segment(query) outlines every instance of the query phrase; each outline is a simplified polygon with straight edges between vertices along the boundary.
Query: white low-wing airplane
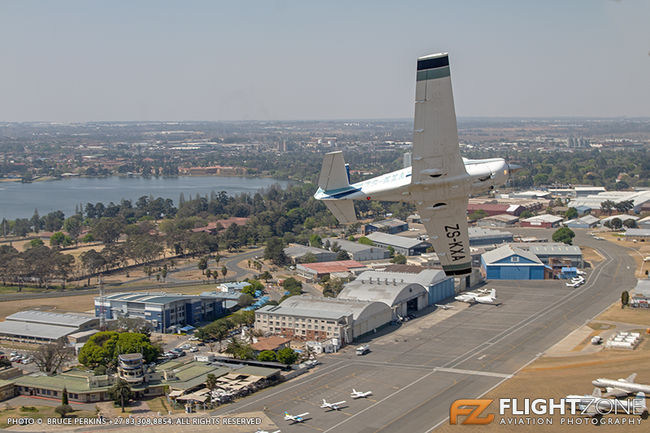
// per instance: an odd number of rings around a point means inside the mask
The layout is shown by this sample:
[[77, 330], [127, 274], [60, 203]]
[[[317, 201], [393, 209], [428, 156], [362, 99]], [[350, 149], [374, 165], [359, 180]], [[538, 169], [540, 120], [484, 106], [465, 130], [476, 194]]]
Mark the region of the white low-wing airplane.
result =
[[650, 385], [640, 384], [634, 382], [636, 378], [636, 373], [629, 375], [626, 379], [620, 379], [616, 380], [604, 378], [599, 378], [591, 382], [595, 387], [604, 388], [606, 391], [605, 396], [624, 397], [630, 394], [641, 392], [646, 394], [650, 394]]
[[285, 411], [284, 416], [284, 420], [287, 421], [292, 421], [292, 423], [301, 423], [305, 421], [305, 416], [310, 414], [308, 412], [297, 415], [292, 415]]
[[455, 300], [468, 303], [496, 304], [496, 290], [492, 289], [488, 294], [483, 295], [472, 292], [467, 292], [455, 297]]
[[476, 160], [463, 159], [460, 154], [455, 113], [447, 52], [418, 58], [417, 64], [414, 133], [412, 155], [412, 166], [350, 185], [349, 171], [341, 151], [326, 153], [314, 198], [323, 201], [340, 223], [351, 223], [357, 220], [352, 200], [406, 201], [414, 203], [444, 270], [447, 275], [462, 275], [471, 272], [471, 261], [466, 214], [469, 195], [482, 193], [505, 183], [510, 174], [521, 167], [507, 164], [503, 158]]
[[372, 391], [368, 391], [364, 392], [360, 391], [357, 391], [353, 388], [351, 395], [352, 398], [355, 399], [361, 398], [365, 398], [372, 395]]
[[641, 416], [645, 419], [648, 415], [648, 409], [645, 400], [645, 394], [642, 392], [638, 392], [633, 400], [622, 400], [607, 398], [603, 398], [600, 388], [595, 387], [591, 395], [569, 395], [564, 398], [567, 405], [573, 405], [587, 415], [592, 417], [610, 413], [627, 414], [633, 414]]
[[453, 306], [442, 304], [435, 304], [435, 306], [444, 310], [452, 309], [453, 307]]
[[324, 409], [335, 410], [339, 410], [343, 407], [341, 406], [347, 402], [345, 401], [341, 401], [332, 403], [328, 403], [325, 399], [323, 399], [323, 403], [320, 407]]

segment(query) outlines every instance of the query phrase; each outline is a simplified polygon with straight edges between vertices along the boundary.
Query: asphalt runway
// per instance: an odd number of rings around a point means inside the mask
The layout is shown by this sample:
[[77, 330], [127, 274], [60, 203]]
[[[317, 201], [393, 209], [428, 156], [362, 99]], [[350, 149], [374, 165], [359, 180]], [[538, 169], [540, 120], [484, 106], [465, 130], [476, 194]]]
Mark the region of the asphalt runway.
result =
[[[587, 283], [576, 289], [566, 287], [563, 281], [491, 281], [485, 288], [496, 288], [500, 305], [476, 305], [460, 310], [446, 319], [416, 333], [401, 332], [427, 319], [423, 317], [407, 323], [399, 331], [387, 334], [370, 341], [372, 352], [362, 357], [355, 356], [353, 347], [323, 358], [323, 364], [308, 374], [291, 381], [263, 391], [215, 411], [216, 415], [253, 410], [264, 410], [283, 432], [428, 432], [447, 421], [450, 405], [455, 399], [479, 397], [534, 360], [548, 348], [599, 313], [620, 297], [621, 291], [635, 286], [634, 261], [620, 245], [594, 240], [583, 233], [578, 233], [576, 244], [594, 247], [606, 258], [597, 268], [588, 270]], [[285, 410], [292, 414], [310, 412], [305, 423], [293, 424], [282, 419]], [[348, 400], [340, 411], [326, 411], [320, 408], [323, 398], [332, 401]], [[360, 391], [373, 390], [373, 395], [366, 399], [352, 400], [349, 395], [353, 387]], [[543, 238], [545, 230], [538, 230], [535, 235]]]

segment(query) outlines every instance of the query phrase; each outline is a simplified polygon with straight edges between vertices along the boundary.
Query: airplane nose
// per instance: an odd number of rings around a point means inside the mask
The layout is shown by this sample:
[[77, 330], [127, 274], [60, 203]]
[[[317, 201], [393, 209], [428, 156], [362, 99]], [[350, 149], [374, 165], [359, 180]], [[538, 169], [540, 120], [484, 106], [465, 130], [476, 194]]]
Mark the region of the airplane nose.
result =
[[515, 164], [508, 164], [508, 170], [510, 174], [513, 174], [522, 169], [523, 167], [519, 165]]

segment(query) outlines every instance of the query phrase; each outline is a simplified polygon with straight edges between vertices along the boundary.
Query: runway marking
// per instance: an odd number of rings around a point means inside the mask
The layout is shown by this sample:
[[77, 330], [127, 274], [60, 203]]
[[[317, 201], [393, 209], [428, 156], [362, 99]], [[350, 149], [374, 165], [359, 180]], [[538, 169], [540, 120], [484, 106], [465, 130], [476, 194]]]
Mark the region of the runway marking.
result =
[[477, 375], [482, 376], [495, 377], [507, 379], [512, 377], [512, 374], [508, 374], [492, 372], [481, 371], [473, 370], [468, 370], [452, 368], [436, 367], [434, 371], [470, 375]]

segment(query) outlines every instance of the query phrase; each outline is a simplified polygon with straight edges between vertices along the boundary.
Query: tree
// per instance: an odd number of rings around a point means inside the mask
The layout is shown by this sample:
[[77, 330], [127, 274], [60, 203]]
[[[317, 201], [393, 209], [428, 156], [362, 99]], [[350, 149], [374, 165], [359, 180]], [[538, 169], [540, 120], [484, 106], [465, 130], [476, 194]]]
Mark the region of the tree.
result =
[[74, 409], [68, 404], [64, 404], [57, 406], [54, 410], [55, 412], [61, 416], [61, 418], [65, 418], [68, 413], [74, 412]]
[[269, 362], [275, 362], [277, 359], [276, 353], [274, 351], [270, 350], [267, 350], [260, 352], [257, 358], [258, 361]]
[[254, 299], [251, 295], [247, 294], [242, 294], [238, 299], [238, 305], [243, 308], [249, 306], [254, 303]]
[[65, 220], [63, 225], [63, 229], [68, 232], [71, 237], [76, 241], [81, 233], [82, 227], [82, 218], [79, 214], [75, 214]]
[[401, 254], [397, 254], [390, 260], [392, 263], [399, 264], [406, 264], [407, 260], [405, 256]]
[[44, 246], [44, 244], [43, 240], [39, 238], [34, 238], [36, 239], [31, 239], [28, 244], [30, 248], [40, 246]]
[[66, 346], [66, 344], [60, 340], [55, 343], [44, 344], [39, 346], [39, 347], [33, 354], [34, 363], [36, 364], [39, 370], [49, 375], [55, 374], [58, 370], [62, 368], [65, 363], [73, 357], [73, 352], [71, 348]]
[[132, 397], [133, 394], [128, 382], [122, 379], [119, 379], [114, 386], [109, 389], [109, 393], [116, 404], [120, 405], [122, 409], [122, 413], [126, 412], [125, 411], [125, 406], [129, 401]]
[[272, 274], [267, 270], [265, 270], [261, 275], [260, 273], [259, 278], [265, 281], [266, 283], [273, 278]]
[[347, 251], [341, 249], [341, 250], [337, 252], [336, 259], [338, 261], [349, 260], [350, 258], [350, 257]]
[[627, 228], [636, 228], [637, 226], [637, 225], [636, 221], [630, 218], [623, 221], [623, 225]]
[[291, 276], [290, 278], [285, 279], [282, 284], [283, 288], [291, 293], [291, 295], [300, 295], [302, 292], [302, 283]]
[[48, 213], [43, 219], [43, 226], [46, 231], [54, 232], [59, 230], [62, 228], [64, 221], [64, 213], [58, 210], [53, 212]]
[[208, 265], [208, 258], [206, 257], [201, 257], [199, 260], [197, 265], [198, 269], [202, 271], [202, 274], [205, 274], [205, 270], [207, 269]]
[[322, 241], [321, 237], [317, 234], [312, 234], [309, 240], [310, 246], [315, 247], [322, 247]]
[[61, 403], [63, 405], [68, 405], [69, 403], [67, 388], [64, 385], [64, 388], [62, 392], [62, 396]]
[[574, 219], [578, 217], [578, 212], [576, 208], [572, 207], [571, 207], [564, 213], [565, 218], [570, 219]]
[[275, 265], [282, 266], [288, 263], [288, 260], [284, 252], [284, 244], [281, 238], [277, 237], [272, 237], [267, 241], [267, 245], [265, 249], [264, 258], [272, 261]]
[[248, 344], [244, 343], [237, 339], [238, 338], [232, 337], [225, 351], [230, 354], [237, 359], [255, 359], [254, 352], [252, 348]]
[[621, 308], [625, 308], [624, 307], [629, 305], [629, 295], [628, 291], [623, 291], [621, 294]]
[[555, 242], [562, 242], [566, 244], [571, 245], [572, 241], [575, 236], [575, 234], [570, 228], [566, 227], [562, 227], [555, 231], [552, 236], [552, 240]]
[[211, 391], [212, 391], [217, 388], [218, 381], [216, 376], [211, 373], [207, 375], [206, 380], [206, 387]]
[[315, 263], [318, 261], [316, 256], [313, 253], [309, 252], [308, 252], [301, 257], [300, 260], [301, 263]]
[[289, 365], [295, 363], [298, 358], [298, 354], [294, 350], [289, 347], [284, 347], [277, 352], [277, 360], [282, 363]]
[[358, 243], [370, 246], [373, 246], [373, 242], [368, 238], [364, 236], [361, 236], [357, 241]]
[[619, 230], [622, 228], [623, 224], [622, 220], [619, 218], [613, 218], [611, 221], [611, 227], [615, 230]]
[[617, 211], [622, 213], [626, 213], [633, 209], [634, 208], [634, 204], [633, 200], [626, 200], [615, 204], [614, 207]]
[[221, 270], [222, 276], [224, 277], [224, 281], [226, 276], [228, 272], [228, 271], [227, 267], [224, 265], [225, 266], [222, 266]]
[[124, 223], [120, 218], [114, 217], [113, 218], [103, 217], [96, 222], [92, 229], [92, 233], [95, 239], [97, 239], [105, 244], [110, 244], [116, 241], [119, 237], [124, 227]]
[[30, 221], [34, 232], [37, 233], [39, 232], [42, 226], [41, 218], [40, 217], [37, 209], [35, 209], [34, 213]]
[[60, 232], [53, 233], [53, 234], [50, 238], [50, 244], [51, 246], [56, 248], [65, 247], [71, 245], [73, 242], [72, 238], [59, 231]]
[[480, 209], [473, 212], [469, 215], [469, 219], [473, 221], [475, 221], [484, 218], [488, 216], [488, 214], [485, 210], [481, 209]]
[[601, 211], [606, 212], [610, 215], [613, 208], [615, 207], [616, 203], [611, 200], [606, 200], [600, 203], [600, 207]]
[[534, 214], [532, 211], [528, 210], [524, 210], [519, 216], [520, 220], [523, 219], [529, 218], [535, 215]]
[[147, 335], [141, 333], [125, 332], [106, 331], [93, 334], [79, 352], [79, 362], [89, 368], [95, 368], [100, 365], [113, 366], [117, 365], [117, 358], [119, 354], [137, 353], [141, 353], [145, 361], [149, 363], [156, 360], [160, 352], [159, 348], [153, 345]]

